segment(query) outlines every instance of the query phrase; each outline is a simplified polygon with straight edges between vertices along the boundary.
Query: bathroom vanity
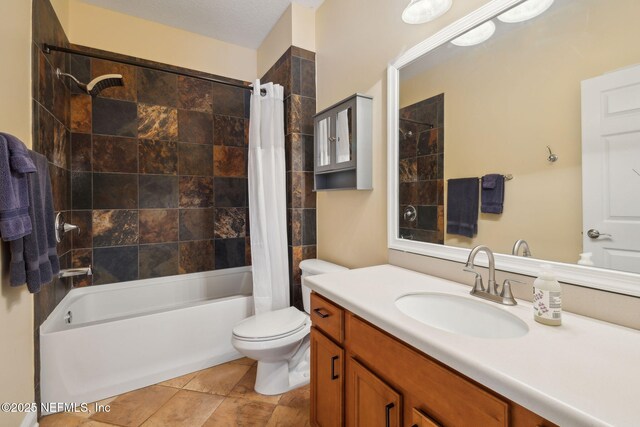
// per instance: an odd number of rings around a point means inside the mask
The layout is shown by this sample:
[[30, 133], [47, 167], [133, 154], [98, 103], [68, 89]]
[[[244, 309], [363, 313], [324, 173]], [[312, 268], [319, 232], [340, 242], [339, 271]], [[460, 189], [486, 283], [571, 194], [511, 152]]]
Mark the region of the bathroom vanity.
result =
[[[640, 395], [640, 372], [633, 359], [640, 351], [640, 334], [636, 331], [566, 313], [562, 327], [550, 327], [534, 323], [530, 303], [520, 301], [516, 307], [505, 307], [471, 297], [467, 286], [388, 265], [308, 278], [307, 283], [313, 290], [311, 317], [313, 324], [311, 339], [311, 421], [316, 426], [441, 426], [480, 425], [484, 426], [633, 425], [637, 422], [636, 400]], [[487, 338], [475, 333], [473, 325], [467, 333], [446, 331], [446, 326], [432, 327], [402, 312], [397, 305], [398, 298], [413, 294], [442, 296], [486, 305], [524, 323], [525, 333], [511, 338]], [[466, 320], [474, 322], [471, 313]]]

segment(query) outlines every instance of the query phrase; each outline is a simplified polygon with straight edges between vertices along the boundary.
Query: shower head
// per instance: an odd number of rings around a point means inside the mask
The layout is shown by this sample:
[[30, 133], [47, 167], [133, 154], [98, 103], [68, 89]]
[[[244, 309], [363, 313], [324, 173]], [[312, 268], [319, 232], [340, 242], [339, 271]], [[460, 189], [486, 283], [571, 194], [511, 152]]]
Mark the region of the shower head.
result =
[[96, 96], [102, 91], [108, 88], [113, 87], [120, 86], [124, 86], [123, 76], [119, 74], [106, 74], [98, 77], [89, 82], [84, 89], [88, 94], [92, 96]]
[[66, 76], [72, 79], [78, 87], [93, 97], [98, 95], [102, 91], [111, 87], [124, 86], [123, 76], [119, 74], [108, 74], [97, 77], [87, 84], [80, 82], [77, 78], [70, 74], [64, 73], [58, 68], [56, 72], [57, 77]]

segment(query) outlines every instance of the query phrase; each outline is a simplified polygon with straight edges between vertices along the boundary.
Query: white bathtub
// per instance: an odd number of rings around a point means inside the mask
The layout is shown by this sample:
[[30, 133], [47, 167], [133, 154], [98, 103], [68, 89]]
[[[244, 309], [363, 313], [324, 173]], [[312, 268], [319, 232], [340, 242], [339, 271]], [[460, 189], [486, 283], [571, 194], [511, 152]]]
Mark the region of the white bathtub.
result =
[[[41, 369], [40, 377], [41, 399], [42, 403], [89, 403], [241, 357], [231, 345], [232, 329], [238, 322], [253, 314], [251, 267], [237, 268], [74, 289], [61, 302], [40, 327], [40, 347]], [[70, 311], [72, 323], [66, 323]]]

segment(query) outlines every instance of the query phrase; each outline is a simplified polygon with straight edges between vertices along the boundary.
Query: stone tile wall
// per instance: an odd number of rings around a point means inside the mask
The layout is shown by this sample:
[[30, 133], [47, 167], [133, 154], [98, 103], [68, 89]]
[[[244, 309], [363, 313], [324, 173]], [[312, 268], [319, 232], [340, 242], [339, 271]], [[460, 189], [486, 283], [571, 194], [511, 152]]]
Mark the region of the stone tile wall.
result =
[[94, 265], [94, 277], [76, 279], [76, 285], [102, 284], [248, 265], [250, 261], [248, 254], [247, 160], [249, 91], [165, 72], [72, 54], [70, 61], [72, 74], [88, 80], [103, 74], [118, 73], [123, 75], [125, 87], [109, 88], [93, 98], [74, 89], [71, 98], [71, 190], [72, 222], [81, 226], [84, 232], [73, 237], [72, 266]]
[[[399, 160], [400, 235], [410, 239], [432, 243], [444, 243], [444, 193], [443, 189], [444, 163], [444, 93], [400, 109]], [[403, 212], [409, 204], [417, 209], [417, 217], [415, 221], [404, 220]]]
[[[71, 214], [70, 169], [70, 90], [65, 81], [57, 79], [55, 71], [59, 67], [63, 72], [69, 69], [68, 55], [57, 52], [47, 55], [41, 52], [44, 43], [59, 46], [68, 46], [68, 40], [48, 0], [33, 0], [32, 19], [32, 60], [33, 150], [45, 155], [49, 161], [49, 170], [52, 186], [54, 209], [69, 218]], [[34, 294], [34, 328], [35, 370], [34, 381], [36, 402], [40, 402], [40, 386], [39, 327], [71, 288], [69, 281], [54, 279], [52, 283], [44, 286], [38, 294]], [[57, 246], [61, 268], [68, 268], [71, 263], [71, 239], [66, 239]]]
[[313, 153], [314, 135], [313, 116], [316, 110], [315, 95], [315, 53], [293, 46], [291, 46], [262, 78], [261, 81], [278, 83], [284, 87], [285, 107], [285, 128], [287, 187], [287, 205], [291, 303], [302, 309], [301, 288], [301, 274], [299, 265], [302, 260], [316, 257], [316, 196], [313, 190]]

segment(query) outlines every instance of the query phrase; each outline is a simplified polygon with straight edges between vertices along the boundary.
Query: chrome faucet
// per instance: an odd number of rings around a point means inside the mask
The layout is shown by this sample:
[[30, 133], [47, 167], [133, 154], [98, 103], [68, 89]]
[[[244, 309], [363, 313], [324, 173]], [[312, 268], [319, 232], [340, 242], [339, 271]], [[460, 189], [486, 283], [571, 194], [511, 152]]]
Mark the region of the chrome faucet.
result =
[[515, 243], [512, 250], [512, 255], [518, 255], [521, 246], [523, 249], [523, 257], [531, 257], [532, 255], [530, 248], [527, 242], [523, 239], [518, 239]]
[[78, 268], [62, 269], [59, 271], [58, 276], [60, 278], [64, 278], [77, 276], [84, 275], [90, 276], [93, 274], [92, 271], [91, 267], [81, 267], [83, 268]]
[[[475, 282], [470, 294], [482, 298], [505, 305], [518, 305], [511, 291], [511, 286], [512, 282], [521, 282], [511, 279], [506, 279], [503, 283], [502, 289], [499, 293], [495, 280], [495, 259], [492, 251], [486, 245], [480, 245], [473, 248], [469, 255], [465, 266], [463, 270], [475, 274]], [[482, 251], [487, 254], [488, 260], [489, 275], [488, 279], [487, 288], [484, 287], [481, 274], [474, 269], [474, 261], [477, 254]]]

